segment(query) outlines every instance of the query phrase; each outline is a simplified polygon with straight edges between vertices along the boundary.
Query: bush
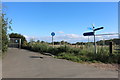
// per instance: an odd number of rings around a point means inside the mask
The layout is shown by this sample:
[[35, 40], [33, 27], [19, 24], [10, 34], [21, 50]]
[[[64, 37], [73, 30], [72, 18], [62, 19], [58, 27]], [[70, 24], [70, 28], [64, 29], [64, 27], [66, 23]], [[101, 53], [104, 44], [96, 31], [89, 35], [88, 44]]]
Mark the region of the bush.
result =
[[42, 53], [47, 52], [48, 46], [48, 45], [44, 43], [39, 43], [31, 42], [26, 45], [28, 46], [24, 46], [24, 48], [29, 50]]
[[66, 46], [62, 46], [58, 47], [58, 53], [65, 52], [70, 52], [70, 47], [65, 45]]
[[59, 53], [59, 52], [58, 48], [48, 47], [47, 52], [50, 53], [54, 55], [58, 55]]

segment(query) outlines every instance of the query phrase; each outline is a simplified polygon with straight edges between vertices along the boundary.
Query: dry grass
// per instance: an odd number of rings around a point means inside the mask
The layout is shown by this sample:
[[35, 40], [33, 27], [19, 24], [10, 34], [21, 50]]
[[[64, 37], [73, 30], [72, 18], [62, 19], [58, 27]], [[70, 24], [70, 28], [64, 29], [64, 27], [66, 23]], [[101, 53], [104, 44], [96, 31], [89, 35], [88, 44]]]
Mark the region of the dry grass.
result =
[[117, 71], [119, 70], [119, 67], [120, 65], [116, 64], [111, 64], [99, 63], [86, 63], [88, 62], [84, 63], [84, 64], [93, 66], [100, 69], [104, 70], [108, 70]]

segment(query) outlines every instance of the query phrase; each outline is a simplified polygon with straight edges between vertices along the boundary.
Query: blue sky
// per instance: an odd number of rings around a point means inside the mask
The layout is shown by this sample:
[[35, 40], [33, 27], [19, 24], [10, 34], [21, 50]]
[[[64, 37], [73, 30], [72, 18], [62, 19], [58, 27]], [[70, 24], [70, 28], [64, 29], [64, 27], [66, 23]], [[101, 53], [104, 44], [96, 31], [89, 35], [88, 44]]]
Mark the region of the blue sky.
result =
[[119, 2], [119, 0], [1, 0], [4, 2]]
[[[3, 10], [7, 15], [7, 17], [13, 20], [12, 23], [13, 23], [12, 25], [13, 31], [11, 32], [16, 32], [22, 34], [26, 36], [26, 38], [30, 38], [34, 37], [34, 38], [46, 41], [50, 41], [50, 33], [54, 31], [56, 34], [55, 39], [56, 41], [65, 40], [69, 42], [74, 42], [87, 40], [81, 35], [85, 32], [90, 31], [87, 27], [92, 27], [91, 24], [95, 23], [96, 28], [100, 26], [104, 26], [104, 29], [97, 32], [96, 34], [109, 33], [117, 33], [118, 31], [118, 3], [116, 2], [8, 2], [4, 2], [3, 5]], [[107, 36], [110, 37], [111, 39], [111, 36]]]

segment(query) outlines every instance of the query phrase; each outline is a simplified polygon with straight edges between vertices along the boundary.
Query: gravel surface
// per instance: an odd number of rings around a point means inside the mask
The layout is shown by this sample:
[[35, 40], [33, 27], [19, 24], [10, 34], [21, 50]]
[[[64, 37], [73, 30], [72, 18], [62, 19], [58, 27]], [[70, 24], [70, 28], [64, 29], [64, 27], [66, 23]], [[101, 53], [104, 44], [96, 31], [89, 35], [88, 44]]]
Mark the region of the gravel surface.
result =
[[119, 64], [111, 64], [99, 63], [85, 63], [85, 64], [94, 66], [95, 67], [100, 69], [105, 70], [118, 71], [119, 70], [118, 65]]

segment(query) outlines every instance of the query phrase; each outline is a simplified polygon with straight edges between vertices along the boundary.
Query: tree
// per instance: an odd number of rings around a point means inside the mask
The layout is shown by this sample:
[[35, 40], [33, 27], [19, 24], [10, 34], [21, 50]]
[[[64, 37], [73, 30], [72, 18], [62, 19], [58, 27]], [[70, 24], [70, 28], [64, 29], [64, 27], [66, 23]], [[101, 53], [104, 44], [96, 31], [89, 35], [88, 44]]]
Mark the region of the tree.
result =
[[8, 37], [13, 38], [21, 38], [21, 45], [22, 45], [27, 42], [26, 38], [22, 35], [17, 33], [12, 33], [8, 35], [10, 36]]
[[45, 43], [45, 41], [41, 41], [41, 43]]
[[7, 51], [8, 43], [8, 36], [7, 32], [9, 29], [12, 30], [11, 26], [10, 26], [12, 23], [11, 24], [12, 20], [9, 21], [8, 18], [5, 18], [5, 14], [2, 14], [1, 19], [2, 21], [0, 21], [1, 22], [3, 23], [1, 23], [2, 25], [2, 52], [3, 52]]
[[63, 41], [61, 41], [62, 46], [64, 44], [66, 43]]
[[37, 40], [37, 43], [40, 43], [40, 40]]
[[54, 42], [54, 45], [59, 45], [61, 43], [59, 42]]

